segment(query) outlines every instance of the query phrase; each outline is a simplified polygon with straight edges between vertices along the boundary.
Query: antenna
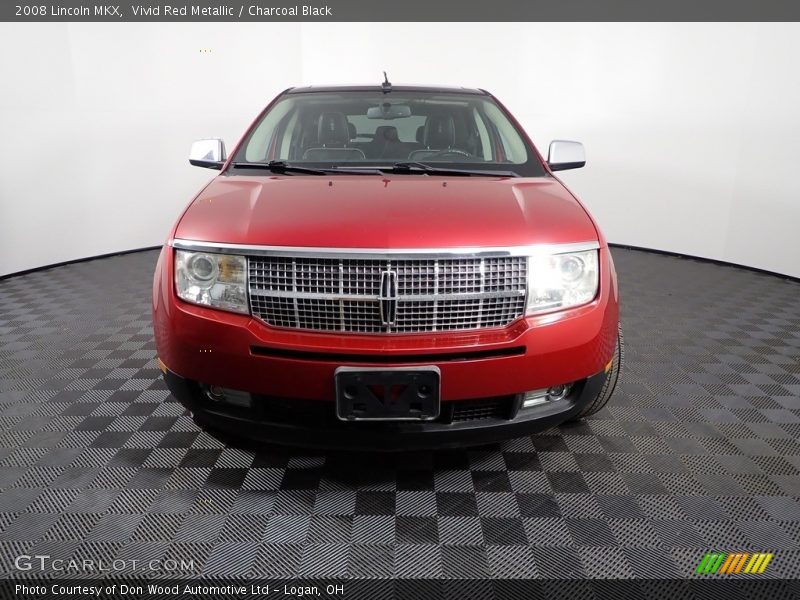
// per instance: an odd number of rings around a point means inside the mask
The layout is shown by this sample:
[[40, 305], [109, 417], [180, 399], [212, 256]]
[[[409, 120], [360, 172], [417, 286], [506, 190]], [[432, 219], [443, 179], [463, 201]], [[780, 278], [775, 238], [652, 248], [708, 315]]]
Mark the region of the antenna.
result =
[[384, 80], [382, 84], [381, 83], [382, 90], [384, 94], [392, 91], [392, 84], [389, 82], [388, 77], [386, 71], [383, 71], [384, 76]]

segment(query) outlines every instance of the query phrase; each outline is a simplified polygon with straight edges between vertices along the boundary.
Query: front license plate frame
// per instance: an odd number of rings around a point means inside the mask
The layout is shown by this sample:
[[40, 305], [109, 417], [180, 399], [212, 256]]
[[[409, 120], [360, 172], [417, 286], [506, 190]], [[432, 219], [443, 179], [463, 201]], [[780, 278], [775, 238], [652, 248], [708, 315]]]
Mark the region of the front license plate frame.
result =
[[438, 367], [432, 365], [408, 367], [357, 367], [343, 366], [336, 369], [334, 374], [336, 394], [336, 417], [343, 421], [431, 421], [439, 417], [441, 406], [441, 374]]

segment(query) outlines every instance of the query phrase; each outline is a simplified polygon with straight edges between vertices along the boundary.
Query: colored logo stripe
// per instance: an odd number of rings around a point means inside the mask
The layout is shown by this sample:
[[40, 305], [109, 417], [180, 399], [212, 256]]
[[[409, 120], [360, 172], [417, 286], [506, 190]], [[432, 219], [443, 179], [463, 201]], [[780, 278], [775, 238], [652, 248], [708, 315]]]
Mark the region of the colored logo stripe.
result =
[[701, 573], [705, 573], [705, 570], [710, 559], [711, 554], [710, 553], [706, 553], [698, 566], [696, 570], [696, 573], [700, 574]]
[[722, 573], [727, 573], [731, 567], [738, 555], [733, 553], [730, 553], [727, 558], [723, 564], [719, 572]]
[[697, 569], [696, 573], [712, 574], [717, 572], [721, 565], [726, 555], [722, 553], [707, 553], [704, 557]]
[[772, 559], [774, 555], [773, 553], [765, 553], [760, 555], [760, 559], [751, 572], [754, 573], [763, 573], [769, 563]]
[[722, 573], [728, 573], [730, 574], [739, 573], [743, 567], [746, 560], [749, 558], [750, 554], [748, 553], [735, 553], [731, 562], [728, 568], [719, 572]]
[[755, 553], [751, 554], [746, 552], [734, 553], [718, 553], [712, 552], [705, 554], [697, 568], [695, 573], [702, 574], [759, 574], [764, 572], [774, 555], [773, 553]]

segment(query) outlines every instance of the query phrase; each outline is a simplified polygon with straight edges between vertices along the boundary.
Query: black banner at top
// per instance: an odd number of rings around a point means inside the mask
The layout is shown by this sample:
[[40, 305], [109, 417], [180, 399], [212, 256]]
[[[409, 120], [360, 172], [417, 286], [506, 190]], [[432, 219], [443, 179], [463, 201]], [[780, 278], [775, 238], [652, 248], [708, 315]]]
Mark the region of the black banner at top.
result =
[[347, 22], [522, 22], [589, 21], [602, 22], [631, 21], [730, 22], [743, 21], [800, 21], [800, 2], [792, 0], [487, 0], [480, 2], [473, 0], [302, 0], [187, 1], [161, 2], [119, 0], [98, 1], [74, 0], [53, 0], [49, 2], [25, 0], [3, 0], [0, 4], [0, 21], [13, 22], [272, 22], [288, 21]]

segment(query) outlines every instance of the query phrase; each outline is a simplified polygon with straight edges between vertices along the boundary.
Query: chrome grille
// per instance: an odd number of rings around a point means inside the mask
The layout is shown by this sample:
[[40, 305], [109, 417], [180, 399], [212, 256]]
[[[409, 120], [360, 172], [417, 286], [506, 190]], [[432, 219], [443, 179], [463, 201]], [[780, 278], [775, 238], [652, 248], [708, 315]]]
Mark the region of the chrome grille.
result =
[[[362, 333], [409, 333], [466, 330], [505, 326], [524, 313], [527, 284], [527, 257], [513, 255], [448, 257], [373, 255], [348, 257], [334, 256], [301, 256], [277, 256], [261, 255], [248, 257], [250, 303], [253, 315], [274, 326], [310, 330]], [[393, 273], [392, 284], [386, 287], [386, 273]], [[386, 303], [393, 303], [389, 311]]]

